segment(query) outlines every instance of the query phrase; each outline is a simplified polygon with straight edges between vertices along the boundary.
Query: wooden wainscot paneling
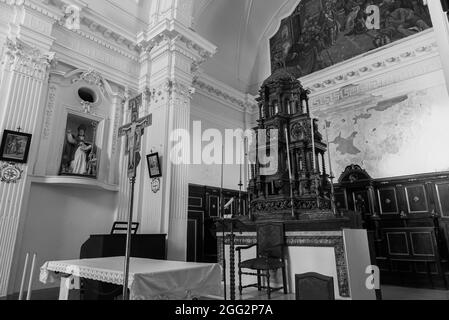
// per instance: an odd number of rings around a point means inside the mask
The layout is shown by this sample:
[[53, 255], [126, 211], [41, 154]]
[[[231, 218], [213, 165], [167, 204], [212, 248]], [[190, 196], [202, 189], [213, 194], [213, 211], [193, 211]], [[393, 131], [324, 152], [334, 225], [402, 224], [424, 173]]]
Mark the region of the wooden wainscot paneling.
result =
[[443, 218], [449, 218], [449, 182], [443, 182], [441, 183], [437, 183], [436, 185], [438, 205], [439, 209]]
[[397, 195], [396, 189], [393, 187], [387, 187], [389, 188], [384, 188], [378, 189], [378, 196], [380, 209], [380, 213], [383, 215], [392, 214], [398, 214], [399, 212], [398, 208]]
[[[388, 284], [432, 288], [448, 288], [449, 276], [449, 173], [418, 174], [411, 176], [376, 179], [371, 179], [368, 173], [358, 166], [352, 165], [347, 167], [336, 186], [336, 202], [344, 203], [346, 194], [349, 210], [355, 208], [362, 216], [365, 226], [373, 237], [377, 262], [382, 272], [383, 283]], [[360, 207], [360, 203], [367, 204]]]
[[[224, 205], [233, 198], [236, 200], [224, 214], [231, 214], [238, 215], [239, 211], [238, 205], [239, 191], [225, 189], [221, 192], [220, 188], [196, 185], [191, 184], [189, 187], [188, 226], [188, 241], [187, 245], [188, 249], [188, 260], [192, 262], [217, 262], [217, 249], [216, 228], [214, 219], [220, 216], [220, 197], [223, 192]], [[243, 212], [245, 213], [247, 193], [241, 192]]]
[[406, 191], [406, 196], [408, 208], [408, 212], [414, 214], [426, 213], [429, 212], [429, 207], [428, 203], [426, 190], [424, 185], [415, 185], [411, 186], [407, 186], [405, 189]]

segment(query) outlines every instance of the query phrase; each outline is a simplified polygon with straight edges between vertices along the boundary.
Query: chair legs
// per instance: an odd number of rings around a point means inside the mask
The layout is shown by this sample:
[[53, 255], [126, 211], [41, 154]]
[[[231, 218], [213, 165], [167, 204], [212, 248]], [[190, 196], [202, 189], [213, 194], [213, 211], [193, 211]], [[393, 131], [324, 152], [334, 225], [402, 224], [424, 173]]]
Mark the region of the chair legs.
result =
[[271, 300], [271, 293], [270, 278], [270, 270], [267, 270], [266, 279], [267, 277], [267, 286], [268, 300]]
[[243, 294], [242, 278], [242, 270], [239, 266], [239, 290], [240, 298], [242, 298]]
[[286, 270], [285, 266], [284, 268], [282, 268], [283, 285], [284, 293], [284, 294], [288, 294], [287, 276]]
[[[268, 296], [268, 299], [271, 300], [271, 296], [273, 291], [271, 287], [271, 277], [270, 270], [265, 271], [262, 275], [262, 270], [258, 270], [257, 273], [257, 288], [260, 293], [264, 287], [262, 285], [262, 277], [265, 277], [267, 283], [266, 287]], [[283, 288], [284, 294], [288, 294], [288, 291], [287, 274], [285, 266], [282, 270]], [[241, 268], [240, 267], [238, 272], [239, 278], [239, 290], [240, 298], [242, 298], [243, 294], [243, 287], [242, 280], [243, 272]], [[278, 289], [273, 290], [275, 291], [280, 290]]]

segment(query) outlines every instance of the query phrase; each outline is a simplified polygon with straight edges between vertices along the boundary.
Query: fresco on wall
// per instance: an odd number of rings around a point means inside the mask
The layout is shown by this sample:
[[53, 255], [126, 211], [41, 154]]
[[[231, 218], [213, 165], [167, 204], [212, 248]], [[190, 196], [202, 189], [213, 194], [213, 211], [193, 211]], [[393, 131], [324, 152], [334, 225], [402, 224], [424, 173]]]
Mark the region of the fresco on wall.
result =
[[422, 0], [302, 0], [291, 16], [283, 20], [277, 34], [270, 40], [272, 73], [281, 68], [288, 68], [290, 72], [300, 77], [328, 67], [385, 45], [428, 29], [432, 26], [429, 12]]
[[426, 173], [449, 170], [449, 151], [444, 146], [449, 137], [445, 122], [449, 115], [447, 104], [448, 97], [444, 86], [431, 88], [397, 95], [393, 90], [386, 94], [370, 92], [340, 101], [334, 112], [324, 111], [318, 111], [314, 116], [320, 119], [320, 126], [324, 129], [325, 125], [328, 130], [334, 174], [338, 177], [349, 164], [359, 164], [375, 178], [382, 178], [420, 173]]

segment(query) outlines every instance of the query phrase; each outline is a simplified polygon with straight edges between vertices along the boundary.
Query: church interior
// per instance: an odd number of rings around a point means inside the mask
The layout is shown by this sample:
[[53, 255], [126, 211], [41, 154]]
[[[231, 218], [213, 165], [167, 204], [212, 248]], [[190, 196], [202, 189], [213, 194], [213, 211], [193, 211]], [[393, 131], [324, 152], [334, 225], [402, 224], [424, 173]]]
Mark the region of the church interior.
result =
[[449, 300], [449, 138], [449, 1], [445, 0], [43, 0], [0, 1], [0, 300], [440, 300]]

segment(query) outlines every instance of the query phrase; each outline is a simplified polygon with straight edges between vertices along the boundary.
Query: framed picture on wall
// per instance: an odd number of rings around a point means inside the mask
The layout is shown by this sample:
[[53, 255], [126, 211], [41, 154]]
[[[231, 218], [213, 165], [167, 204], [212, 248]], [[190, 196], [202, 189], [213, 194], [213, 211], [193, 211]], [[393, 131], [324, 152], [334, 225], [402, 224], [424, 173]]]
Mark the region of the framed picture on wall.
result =
[[20, 132], [5, 130], [3, 134], [2, 141], [0, 147], [0, 161], [11, 162], [16, 163], [20, 163], [24, 164], [28, 162], [29, 151], [31, 145], [32, 135]]
[[147, 160], [150, 177], [151, 179], [162, 177], [161, 165], [160, 164], [159, 154], [157, 153], [152, 153], [154, 154], [147, 155]]

